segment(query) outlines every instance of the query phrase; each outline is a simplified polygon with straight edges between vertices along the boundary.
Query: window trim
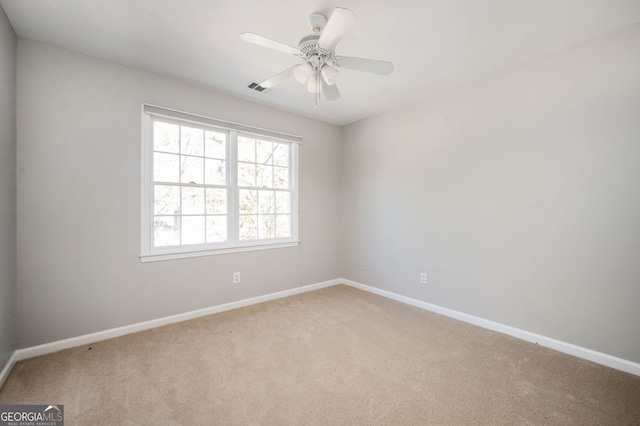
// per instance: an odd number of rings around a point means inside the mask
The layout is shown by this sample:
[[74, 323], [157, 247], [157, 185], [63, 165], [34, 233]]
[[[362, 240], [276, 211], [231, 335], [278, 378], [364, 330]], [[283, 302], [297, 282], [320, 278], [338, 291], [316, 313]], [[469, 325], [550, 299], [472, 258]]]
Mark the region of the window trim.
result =
[[[303, 142], [301, 137], [184, 112], [148, 104], [143, 104], [141, 109], [142, 113], [141, 176], [141, 228], [140, 261], [146, 262], [195, 257], [299, 246], [299, 163], [300, 159], [299, 146]], [[190, 123], [199, 126], [213, 127], [228, 132], [228, 148], [237, 145], [237, 135], [250, 135], [276, 142], [280, 141], [291, 143], [291, 192], [293, 196], [291, 217], [292, 227], [291, 241], [263, 240], [254, 240], [250, 242], [237, 241], [234, 237], [228, 242], [236, 244], [232, 246], [227, 245], [216, 248], [205, 244], [164, 247], [153, 247], [152, 235], [152, 222], [153, 202], [152, 189], [154, 184], [152, 175], [152, 153], [151, 128], [153, 117], [165, 118], [169, 121], [176, 121]], [[227, 165], [229, 173], [229, 197], [236, 198], [238, 189], [237, 178], [237, 152], [233, 149], [228, 149]], [[237, 216], [238, 212], [229, 211], [230, 214]], [[231, 140], [232, 136], [236, 141], [232, 144]]]

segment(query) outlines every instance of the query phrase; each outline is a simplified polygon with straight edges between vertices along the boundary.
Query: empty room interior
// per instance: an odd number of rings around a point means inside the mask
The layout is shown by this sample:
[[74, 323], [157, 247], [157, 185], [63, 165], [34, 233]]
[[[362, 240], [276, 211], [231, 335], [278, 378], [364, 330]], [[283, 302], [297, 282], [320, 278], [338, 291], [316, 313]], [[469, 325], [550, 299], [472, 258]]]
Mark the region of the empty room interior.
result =
[[493, 424], [640, 424], [640, 0], [341, 1], [165, 0], [0, 0], [0, 415], [0, 425], [23, 417], [27, 406], [40, 406], [71, 424]]

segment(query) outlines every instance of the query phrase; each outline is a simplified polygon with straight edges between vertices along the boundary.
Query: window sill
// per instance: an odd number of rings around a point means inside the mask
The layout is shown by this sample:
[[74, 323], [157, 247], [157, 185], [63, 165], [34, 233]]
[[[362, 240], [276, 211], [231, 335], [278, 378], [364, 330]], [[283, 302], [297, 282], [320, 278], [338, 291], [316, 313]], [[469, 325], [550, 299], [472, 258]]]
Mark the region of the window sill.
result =
[[189, 258], [207, 256], [226, 254], [238, 253], [251, 251], [275, 249], [293, 247], [299, 246], [299, 241], [294, 241], [292, 242], [280, 243], [229, 248], [215, 249], [185, 251], [165, 253], [143, 254], [139, 256], [141, 262], [145, 263], [150, 262]]

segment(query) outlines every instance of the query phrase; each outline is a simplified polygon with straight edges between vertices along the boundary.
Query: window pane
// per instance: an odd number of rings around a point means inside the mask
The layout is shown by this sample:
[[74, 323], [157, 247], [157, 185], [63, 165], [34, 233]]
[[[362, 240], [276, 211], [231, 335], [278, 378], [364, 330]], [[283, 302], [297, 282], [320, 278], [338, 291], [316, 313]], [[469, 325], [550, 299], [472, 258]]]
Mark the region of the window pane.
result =
[[155, 185], [154, 190], [154, 215], [171, 215], [180, 214], [180, 187], [176, 186], [162, 185]]
[[181, 182], [186, 183], [191, 183], [200, 184], [204, 183], [204, 167], [203, 158], [193, 157], [189, 157], [181, 156], [182, 167], [181, 170]]
[[226, 134], [210, 131], [205, 131], [205, 156], [211, 158], [226, 159]]
[[205, 216], [182, 216], [182, 244], [199, 244], [205, 242]]
[[154, 247], [176, 245], [180, 245], [180, 221], [179, 216], [154, 216]]
[[275, 203], [275, 191], [266, 191], [262, 190], [258, 192], [259, 204], [259, 208], [258, 213], [263, 214], [274, 213]]
[[273, 150], [273, 143], [261, 140], [257, 140], [256, 149], [257, 147], [257, 163], [264, 164], [272, 164]]
[[208, 243], [223, 242], [227, 241], [227, 220], [225, 216], [208, 216], [206, 220], [206, 240]]
[[291, 213], [291, 204], [290, 195], [288, 192], [278, 191], [276, 194], [276, 213]]
[[179, 126], [177, 125], [155, 121], [153, 130], [154, 146], [154, 150], [167, 152], [178, 153], [179, 151]]
[[255, 155], [255, 139], [239, 136], [238, 139], [238, 160], [246, 162], [256, 162]]
[[281, 167], [274, 167], [274, 187], [276, 188], [289, 189], [289, 169]]
[[276, 237], [280, 238], [291, 237], [291, 219], [290, 215], [278, 215], [276, 218]]
[[207, 188], [206, 192], [207, 196], [207, 214], [227, 214], [227, 190], [219, 188]]
[[257, 191], [253, 190], [239, 190], [239, 213], [257, 213]]
[[273, 164], [278, 166], [289, 167], [289, 152], [290, 146], [287, 144], [274, 144], [274, 155]]
[[189, 187], [182, 187], [182, 214], [205, 214], [205, 188]]
[[227, 193], [226, 189], [210, 188], [206, 188], [206, 214], [227, 214]]
[[269, 238], [274, 238], [275, 234], [276, 216], [274, 215], [259, 215], [259, 225], [258, 229], [259, 231], [258, 236], [260, 239]]
[[211, 185], [222, 185], [226, 184], [226, 162], [223, 160], [205, 159], [205, 183]]
[[153, 157], [154, 159], [154, 181], [165, 182], [179, 182], [179, 156], [172, 154], [154, 153]]
[[204, 156], [204, 131], [200, 129], [182, 126], [181, 129], [181, 154], [184, 154], [198, 156]]
[[245, 186], [256, 187], [256, 173], [255, 164], [239, 163], [238, 166], [238, 186]]
[[239, 236], [240, 240], [252, 240], [257, 239], [257, 235], [256, 216], [250, 215], [241, 215], [239, 219]]
[[264, 187], [273, 188], [273, 167], [268, 166], [256, 165], [257, 183], [257, 187]]

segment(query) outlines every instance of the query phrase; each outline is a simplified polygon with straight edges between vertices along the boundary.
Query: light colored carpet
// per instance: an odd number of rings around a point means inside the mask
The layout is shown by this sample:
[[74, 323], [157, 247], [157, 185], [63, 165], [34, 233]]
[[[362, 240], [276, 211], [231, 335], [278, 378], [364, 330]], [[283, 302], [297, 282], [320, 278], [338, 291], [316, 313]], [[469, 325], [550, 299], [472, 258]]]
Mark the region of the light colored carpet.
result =
[[64, 404], [66, 425], [527, 425], [640, 425], [640, 378], [345, 286], [333, 287], [197, 319], [18, 362], [0, 393], [0, 404]]

